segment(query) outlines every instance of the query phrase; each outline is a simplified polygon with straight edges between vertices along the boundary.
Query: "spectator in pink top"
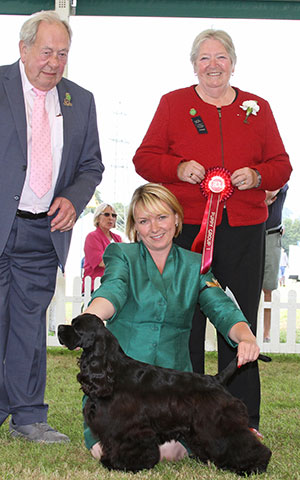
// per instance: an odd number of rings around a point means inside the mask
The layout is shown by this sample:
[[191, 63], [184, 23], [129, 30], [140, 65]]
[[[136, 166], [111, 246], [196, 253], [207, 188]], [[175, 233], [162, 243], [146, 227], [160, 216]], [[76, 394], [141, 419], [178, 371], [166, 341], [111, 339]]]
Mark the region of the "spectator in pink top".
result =
[[105, 250], [108, 245], [113, 242], [122, 242], [122, 238], [118, 235], [112, 232], [111, 229], [115, 227], [117, 215], [114, 209], [110, 204], [102, 203], [97, 208], [94, 214], [94, 224], [97, 229], [89, 233], [86, 238], [84, 248], [85, 257], [84, 262], [83, 289], [84, 291], [84, 281], [86, 276], [90, 276], [92, 280], [92, 292], [94, 288], [94, 281], [96, 277], [103, 277], [105, 266], [102, 258]]

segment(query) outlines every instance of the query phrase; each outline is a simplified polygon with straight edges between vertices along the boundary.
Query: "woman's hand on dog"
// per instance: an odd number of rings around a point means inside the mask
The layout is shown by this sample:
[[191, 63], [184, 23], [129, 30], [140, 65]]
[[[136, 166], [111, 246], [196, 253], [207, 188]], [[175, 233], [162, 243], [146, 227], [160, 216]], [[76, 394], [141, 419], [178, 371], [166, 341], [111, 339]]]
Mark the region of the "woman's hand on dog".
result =
[[253, 334], [251, 330], [246, 322], [238, 322], [230, 329], [229, 336], [232, 340], [238, 344], [238, 354], [237, 352], [238, 360], [238, 368], [245, 364], [249, 362], [255, 361], [258, 357], [260, 350], [259, 346], [257, 345], [256, 338]]
[[246, 363], [255, 361], [258, 357], [260, 352], [260, 349], [256, 342], [256, 338], [255, 341], [241, 341], [238, 346], [238, 362], [237, 364], [239, 368]]

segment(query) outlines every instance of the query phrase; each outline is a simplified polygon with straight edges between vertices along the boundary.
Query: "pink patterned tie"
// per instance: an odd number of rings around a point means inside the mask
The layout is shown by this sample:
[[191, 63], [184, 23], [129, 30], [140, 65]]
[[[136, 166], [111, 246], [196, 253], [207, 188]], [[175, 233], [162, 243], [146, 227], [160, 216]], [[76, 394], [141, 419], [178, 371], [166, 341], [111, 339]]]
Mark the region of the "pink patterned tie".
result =
[[45, 106], [46, 92], [33, 88], [36, 95], [34, 102], [32, 114], [32, 135], [31, 158], [31, 166], [29, 184], [33, 192], [40, 198], [44, 196], [50, 189], [52, 185], [52, 165], [51, 142], [51, 134], [49, 121]]

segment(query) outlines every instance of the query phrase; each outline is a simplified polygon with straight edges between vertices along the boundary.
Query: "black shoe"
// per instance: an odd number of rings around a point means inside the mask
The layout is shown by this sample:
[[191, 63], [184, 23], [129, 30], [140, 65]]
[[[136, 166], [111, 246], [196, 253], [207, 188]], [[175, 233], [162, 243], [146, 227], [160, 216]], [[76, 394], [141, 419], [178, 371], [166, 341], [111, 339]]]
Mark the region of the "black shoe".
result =
[[12, 437], [22, 437], [30, 441], [40, 443], [65, 443], [71, 441], [66, 435], [59, 432], [55, 430], [46, 423], [43, 422], [25, 425], [15, 425], [11, 419], [9, 423], [9, 430]]

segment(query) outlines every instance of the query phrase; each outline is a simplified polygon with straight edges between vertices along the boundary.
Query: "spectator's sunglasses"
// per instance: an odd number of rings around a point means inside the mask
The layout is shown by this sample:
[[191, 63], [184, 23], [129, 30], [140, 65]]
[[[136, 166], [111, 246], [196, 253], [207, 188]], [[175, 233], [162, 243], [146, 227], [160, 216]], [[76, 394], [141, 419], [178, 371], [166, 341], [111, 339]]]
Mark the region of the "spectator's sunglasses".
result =
[[112, 216], [113, 218], [117, 218], [117, 214], [115, 213], [103, 212], [105, 213], [101, 213], [100, 215], [104, 215], [106, 217]]

